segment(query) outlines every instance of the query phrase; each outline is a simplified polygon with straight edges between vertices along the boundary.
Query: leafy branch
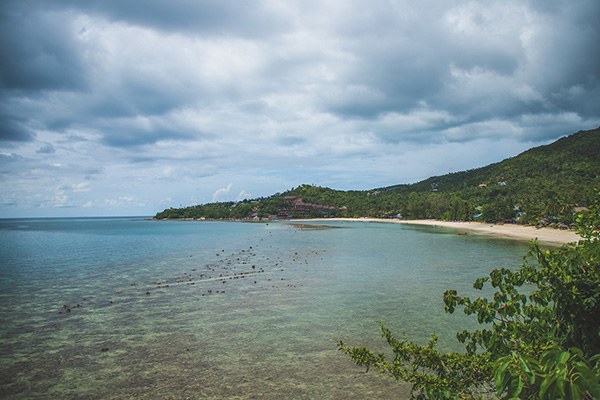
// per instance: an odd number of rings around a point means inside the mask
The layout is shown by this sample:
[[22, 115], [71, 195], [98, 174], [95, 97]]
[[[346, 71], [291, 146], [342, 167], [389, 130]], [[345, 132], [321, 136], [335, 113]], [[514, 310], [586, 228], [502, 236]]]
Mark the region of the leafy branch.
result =
[[473, 285], [474, 289], [481, 290], [488, 284], [496, 290], [491, 299], [484, 297], [471, 298], [459, 295], [456, 290], [447, 290], [443, 297], [446, 313], [454, 313], [460, 306], [465, 314], [476, 316], [478, 322], [485, 327], [471, 332], [464, 331], [457, 334], [457, 339], [465, 345], [466, 352], [441, 354], [436, 348], [437, 338], [434, 334], [427, 345], [421, 346], [407, 339], [399, 340], [379, 321], [382, 334], [395, 357], [389, 362], [384, 354], [376, 354], [364, 347], [349, 347], [345, 342], [338, 340], [338, 348], [348, 354], [355, 363], [368, 369], [373, 366], [383, 373], [389, 373], [397, 379], [412, 383], [411, 397], [419, 399], [440, 399], [479, 398], [495, 390], [497, 396], [508, 399], [587, 399], [600, 398], [600, 195], [598, 191], [589, 211], [578, 215], [579, 233], [583, 239], [576, 244], [568, 244], [558, 249], [544, 251], [534, 240], [521, 268], [513, 271], [505, 268], [491, 271], [488, 277], [477, 279]]

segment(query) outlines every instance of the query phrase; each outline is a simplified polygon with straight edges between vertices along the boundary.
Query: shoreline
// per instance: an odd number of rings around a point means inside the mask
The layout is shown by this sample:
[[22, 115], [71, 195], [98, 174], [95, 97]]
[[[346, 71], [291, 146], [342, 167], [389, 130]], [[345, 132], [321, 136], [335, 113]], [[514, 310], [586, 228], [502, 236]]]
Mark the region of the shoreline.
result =
[[582, 239], [576, 232], [569, 230], [562, 230], [548, 227], [538, 228], [534, 226], [513, 224], [497, 224], [467, 221], [459, 222], [427, 219], [421, 220], [409, 220], [389, 219], [365, 217], [357, 218], [347, 218], [337, 217], [335, 218], [304, 218], [284, 220], [255, 221], [253, 220], [233, 220], [207, 219], [201, 220], [192, 218], [174, 219], [159, 219], [149, 218], [148, 221], [197, 221], [201, 222], [208, 221], [235, 222], [270, 223], [268, 222], [281, 223], [328, 222], [334, 221], [351, 222], [384, 223], [411, 225], [427, 226], [435, 228], [443, 228], [455, 230], [460, 235], [465, 235], [469, 233], [476, 235], [490, 236], [505, 239], [531, 242], [530, 241], [537, 238], [539, 244], [554, 247], [559, 247], [565, 244], [570, 243], [577, 242]]
[[434, 220], [406, 220], [390, 219], [368, 218], [317, 218], [313, 219], [297, 219], [289, 221], [300, 222], [317, 221], [321, 222], [330, 221], [363, 222], [392, 223], [410, 225], [430, 226], [436, 228], [446, 228], [454, 230], [459, 234], [472, 233], [482, 235], [499, 237], [499, 238], [524, 241], [530, 241], [537, 238], [540, 244], [555, 246], [561, 246], [567, 243], [576, 242], [582, 239], [578, 234], [573, 231], [550, 228], [538, 228], [533, 226], [529, 226], [513, 224], [496, 224], [476, 222], [461, 222]]

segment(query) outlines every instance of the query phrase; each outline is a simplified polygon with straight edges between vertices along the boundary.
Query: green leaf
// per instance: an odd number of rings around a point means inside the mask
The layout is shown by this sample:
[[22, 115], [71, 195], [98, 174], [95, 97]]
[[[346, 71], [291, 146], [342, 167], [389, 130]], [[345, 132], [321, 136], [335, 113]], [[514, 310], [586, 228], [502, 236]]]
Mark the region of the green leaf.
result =
[[494, 380], [496, 387], [497, 392], [500, 396], [506, 386], [510, 374], [505, 374], [506, 369], [510, 364], [511, 359], [510, 355], [505, 357], [501, 358], [497, 361], [497, 366], [496, 370], [494, 374]]
[[565, 364], [570, 357], [570, 356], [569, 352], [565, 351], [561, 351], [563, 352], [560, 352], [556, 355], [555, 360], [557, 364]]
[[565, 391], [564, 387], [567, 380], [567, 370], [565, 365], [564, 364], [558, 366], [557, 375], [556, 385], [559, 392], [559, 395], [563, 396], [565, 395]]
[[529, 383], [532, 384], [535, 380], [535, 375], [525, 361], [523, 357], [518, 357], [519, 366], [527, 378]]
[[576, 347], [572, 347], [568, 349], [570, 350], [569, 351], [578, 357], [578, 358], [583, 359], [584, 357], [582, 350]]
[[[540, 399], [541, 397], [543, 399], [547, 397], [545, 396], [549, 389], [551, 389], [558, 376], [556, 372], [550, 373], [552, 374], [547, 375], [540, 385]], [[553, 389], [550, 393], [554, 393]], [[553, 396], [548, 396], [551, 397]]]
[[575, 385], [571, 383], [567, 382], [567, 393], [566, 393], [569, 399], [576, 400], [580, 400], [581, 398], [579, 391]]
[[516, 398], [521, 392], [524, 385], [524, 381], [522, 380], [520, 376], [513, 376], [510, 380], [508, 385], [507, 396], [510, 398]]

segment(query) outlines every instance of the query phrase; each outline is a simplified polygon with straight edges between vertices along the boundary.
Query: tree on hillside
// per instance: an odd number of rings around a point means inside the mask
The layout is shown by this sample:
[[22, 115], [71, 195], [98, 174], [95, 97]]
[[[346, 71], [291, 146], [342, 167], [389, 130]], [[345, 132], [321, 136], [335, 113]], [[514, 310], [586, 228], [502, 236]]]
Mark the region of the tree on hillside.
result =
[[[432, 177], [414, 184], [398, 185], [366, 191], [343, 191], [309, 185], [301, 185], [286, 192], [250, 201], [259, 203], [257, 212], [260, 217], [277, 214], [282, 205], [284, 196], [299, 196], [309, 203], [339, 207], [339, 216], [355, 217], [368, 216], [387, 216], [401, 213], [407, 219], [429, 218], [470, 220], [474, 215], [483, 211], [483, 220], [490, 221], [513, 219], [518, 208], [518, 222], [535, 225], [545, 217], [554, 216], [560, 221], [570, 224], [573, 220], [573, 214], [567, 209], [571, 203], [586, 207], [594, 197], [592, 188], [600, 186], [600, 129], [573, 134], [548, 145], [530, 149], [512, 158], [477, 169]], [[247, 209], [245, 213], [227, 203], [214, 203], [176, 209], [170, 208], [158, 213], [154, 218], [249, 218], [254, 214]], [[465, 208], [460, 206], [461, 201], [466, 202]]]
[[[474, 315], [483, 328], [472, 332], [464, 331], [457, 334], [458, 341], [465, 343], [465, 353], [440, 353], [436, 348], [437, 339], [434, 335], [427, 345], [419, 345], [408, 339], [399, 340], [380, 322], [382, 333], [391, 349], [394, 358], [389, 359], [383, 354], [376, 354], [363, 347], [350, 347], [344, 342], [338, 339], [338, 348], [347, 353], [356, 364], [391, 374], [397, 379], [412, 383], [412, 397], [419, 399], [435, 399], [480, 398], [494, 393], [501, 398], [542, 399], [587, 399], [600, 398], [600, 194], [596, 193], [595, 201], [590, 210], [576, 217], [582, 239], [578, 244], [568, 244], [558, 249], [544, 251], [533, 241], [528, 258], [518, 270], [501, 269], [492, 271], [489, 276], [477, 280], [472, 287], [479, 290], [489, 283], [496, 291], [492, 298], [481, 297], [476, 299], [461, 296], [454, 290], [447, 290], [444, 294], [445, 312], [452, 313], [460, 306], [467, 315]], [[528, 295], [521, 293], [525, 285], [534, 290], [528, 290]]]

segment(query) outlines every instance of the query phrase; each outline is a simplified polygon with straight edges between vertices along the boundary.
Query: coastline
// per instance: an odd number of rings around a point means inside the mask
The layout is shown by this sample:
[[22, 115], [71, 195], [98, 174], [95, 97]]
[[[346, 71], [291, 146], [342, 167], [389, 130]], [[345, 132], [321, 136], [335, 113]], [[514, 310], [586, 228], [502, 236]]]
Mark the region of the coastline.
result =
[[555, 246], [560, 246], [564, 244], [581, 240], [581, 237], [573, 231], [550, 228], [537, 228], [533, 226], [528, 226], [512, 224], [497, 224], [474, 222], [461, 222], [434, 220], [409, 220], [366, 218], [318, 218], [314, 219], [290, 220], [295, 222], [308, 221], [333, 221], [364, 222], [391, 223], [413, 225], [430, 226], [436, 228], [446, 228], [456, 230], [458, 234], [462, 234], [471, 233], [481, 235], [500, 237], [506, 239], [525, 241], [530, 241], [537, 238], [540, 244]]

